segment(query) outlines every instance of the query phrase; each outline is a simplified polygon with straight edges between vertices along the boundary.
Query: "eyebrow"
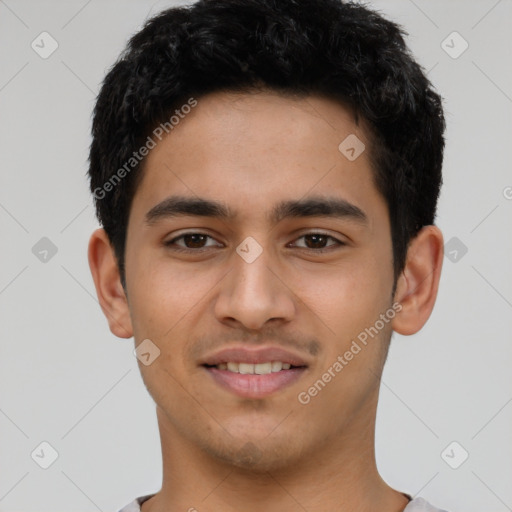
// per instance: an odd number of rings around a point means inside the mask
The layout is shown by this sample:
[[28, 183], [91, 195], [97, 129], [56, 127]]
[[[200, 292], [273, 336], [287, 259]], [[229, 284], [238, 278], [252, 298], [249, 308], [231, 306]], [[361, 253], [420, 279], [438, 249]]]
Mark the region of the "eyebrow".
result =
[[[344, 218], [356, 221], [364, 225], [368, 225], [368, 217], [360, 208], [344, 199], [336, 197], [320, 197], [296, 200], [286, 200], [275, 205], [267, 219], [272, 223], [277, 223], [287, 218], [318, 217]], [[236, 218], [236, 213], [226, 204], [213, 200], [195, 197], [179, 196], [170, 196], [150, 209], [145, 216], [146, 223], [151, 225], [162, 219], [183, 216], [195, 216], [216, 218], [230, 222]]]

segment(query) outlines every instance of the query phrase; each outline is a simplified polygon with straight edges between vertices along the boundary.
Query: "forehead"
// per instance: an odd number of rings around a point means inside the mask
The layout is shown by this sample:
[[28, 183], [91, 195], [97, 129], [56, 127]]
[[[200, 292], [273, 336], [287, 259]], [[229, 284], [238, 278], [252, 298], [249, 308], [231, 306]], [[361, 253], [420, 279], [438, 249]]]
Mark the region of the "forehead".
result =
[[[133, 210], [144, 204], [146, 211], [171, 195], [206, 198], [219, 201], [230, 206], [230, 212], [237, 218], [260, 216], [269, 219], [268, 210], [285, 199], [296, 199], [308, 196], [337, 196], [357, 206], [380, 198], [375, 188], [368, 152], [369, 143], [363, 127], [356, 124], [352, 112], [337, 101], [318, 96], [288, 97], [272, 91], [251, 93], [216, 92], [197, 99], [197, 106], [180, 116], [179, 122], [151, 150], [145, 160], [142, 179], [134, 198]], [[360, 154], [355, 159], [347, 158], [345, 140]]]

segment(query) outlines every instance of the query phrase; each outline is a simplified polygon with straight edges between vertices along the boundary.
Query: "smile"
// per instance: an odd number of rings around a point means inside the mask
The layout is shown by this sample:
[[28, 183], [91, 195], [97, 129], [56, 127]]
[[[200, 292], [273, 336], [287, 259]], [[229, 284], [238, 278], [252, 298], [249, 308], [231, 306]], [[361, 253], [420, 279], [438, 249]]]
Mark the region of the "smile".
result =
[[287, 363], [282, 363], [278, 361], [270, 362], [257, 364], [241, 363], [222, 363], [215, 366], [203, 366], [217, 384], [226, 389], [241, 397], [257, 399], [266, 397], [283, 389], [297, 381], [304, 374], [306, 366], [294, 367]]

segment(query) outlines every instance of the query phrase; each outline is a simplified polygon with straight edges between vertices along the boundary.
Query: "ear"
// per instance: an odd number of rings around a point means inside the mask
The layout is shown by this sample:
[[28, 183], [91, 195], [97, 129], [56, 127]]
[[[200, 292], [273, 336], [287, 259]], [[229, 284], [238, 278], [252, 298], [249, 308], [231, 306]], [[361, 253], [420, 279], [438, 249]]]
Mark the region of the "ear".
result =
[[423, 227], [410, 243], [407, 253], [405, 268], [398, 279], [394, 300], [402, 305], [402, 309], [395, 317], [392, 322], [392, 328], [398, 333], [404, 335], [410, 335], [419, 331], [431, 315], [437, 295], [443, 260], [444, 251], [443, 236], [439, 228], [433, 225]]
[[107, 235], [104, 229], [97, 229], [91, 236], [89, 243], [88, 254], [88, 260], [100, 305], [108, 321], [111, 332], [115, 335], [121, 338], [129, 338], [133, 336], [133, 331], [127, 299], [121, 282], [119, 270], [116, 257]]

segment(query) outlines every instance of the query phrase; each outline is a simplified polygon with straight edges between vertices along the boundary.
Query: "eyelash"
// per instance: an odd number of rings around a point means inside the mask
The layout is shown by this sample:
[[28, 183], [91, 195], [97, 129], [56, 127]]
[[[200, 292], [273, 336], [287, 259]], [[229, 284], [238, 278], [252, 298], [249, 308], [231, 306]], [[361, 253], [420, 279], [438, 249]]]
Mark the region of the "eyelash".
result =
[[[213, 237], [205, 233], [197, 232], [186, 232], [164, 243], [165, 246], [177, 252], [192, 253], [201, 253], [209, 250], [211, 247], [195, 249], [173, 246], [177, 240], [179, 240], [189, 235], [201, 235], [213, 239]], [[329, 252], [335, 247], [345, 246], [345, 243], [332, 236], [322, 232], [313, 231], [304, 234], [298, 237], [296, 240], [312, 235], [323, 236], [336, 242], [337, 243], [327, 247], [328, 248], [313, 249], [305, 247], [299, 247], [301, 249], [319, 254]]]

